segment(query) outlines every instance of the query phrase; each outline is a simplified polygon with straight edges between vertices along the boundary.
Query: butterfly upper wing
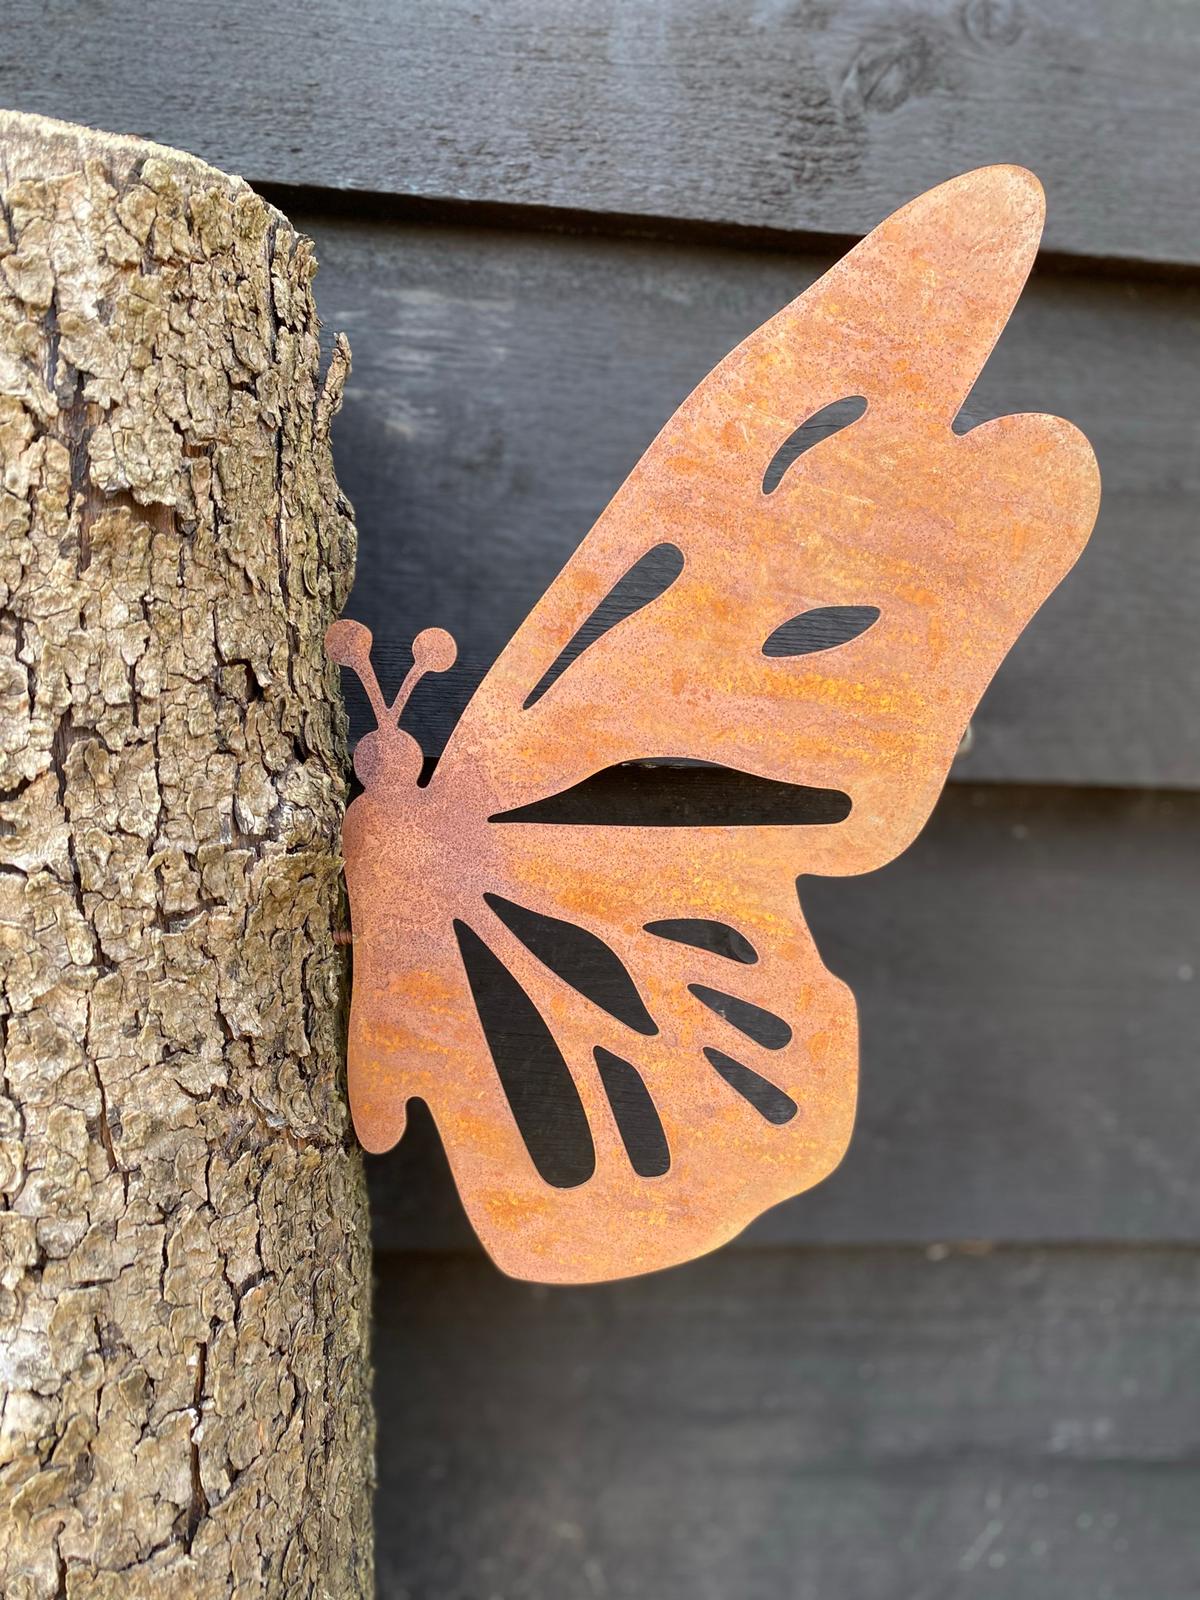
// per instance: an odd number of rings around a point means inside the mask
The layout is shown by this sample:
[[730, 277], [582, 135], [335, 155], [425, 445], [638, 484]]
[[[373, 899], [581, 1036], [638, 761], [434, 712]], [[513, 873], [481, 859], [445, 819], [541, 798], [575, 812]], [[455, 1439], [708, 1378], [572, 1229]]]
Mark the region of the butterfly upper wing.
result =
[[[814, 1183], [836, 1165], [849, 1137], [857, 1086], [853, 997], [823, 966], [800, 913], [794, 881], [801, 872], [851, 873], [881, 864], [902, 849], [927, 818], [973, 706], [1020, 629], [1076, 558], [1094, 519], [1098, 486], [1090, 447], [1070, 425], [1046, 416], [1005, 417], [957, 437], [950, 426], [1010, 311], [1036, 251], [1042, 212], [1040, 188], [1017, 168], [975, 172], [922, 196], [882, 225], [809, 291], [740, 346], [680, 407], [479, 687], [402, 836], [389, 803], [364, 795], [348, 816], [346, 854], [355, 926], [355, 992], [349, 1068], [356, 1123], [370, 1149], [387, 1148], [402, 1132], [407, 1097], [429, 1101], [473, 1225], [505, 1271], [552, 1281], [588, 1281], [666, 1266], [719, 1244], [769, 1205]], [[689, 758], [849, 796], [846, 820], [818, 826], [622, 827], [487, 821], [565, 790], [603, 768], [649, 757]], [[600, 637], [527, 704], [592, 610], [647, 550], [666, 542], [683, 554], [682, 570], [663, 594]], [[764, 654], [763, 645], [791, 616], [826, 607], [877, 608], [878, 620], [844, 644], [793, 658]], [[768, 495], [763, 473], [797, 425], [832, 402], [858, 394], [868, 403], [860, 419], [806, 453]], [[741, 960], [649, 931], [682, 924], [732, 928]], [[582, 935], [610, 988], [590, 991], [559, 959]], [[509, 1021], [487, 1021], [489, 982], [510, 998]], [[624, 982], [642, 1009], [613, 1006]]]
[[[908, 844], [929, 815], [972, 710], [1019, 631], [1073, 563], [1088, 537], [1098, 504], [1098, 478], [1090, 445], [1068, 422], [1044, 415], [1008, 416], [956, 436], [951, 426], [1011, 311], [1035, 255], [1043, 218], [1041, 186], [1022, 169], [999, 167], [972, 172], [919, 197], [881, 225], [803, 295], [747, 339], [682, 403], [485, 678], [448, 745], [435, 781], [491, 814], [520, 806], [616, 763], [661, 755], [709, 760], [784, 781], [845, 790], [855, 812], [807, 869], [846, 873], [880, 865]], [[665, 593], [592, 644], [528, 710], [523, 702], [590, 611], [645, 551], [666, 541], [683, 552], [683, 572]], [[783, 621], [812, 607], [878, 606], [879, 622], [843, 647], [787, 660], [763, 655], [762, 645]], [[761, 488], [768, 464], [799, 423], [832, 402], [857, 394], [868, 402], [862, 418], [805, 454], [770, 495]]]

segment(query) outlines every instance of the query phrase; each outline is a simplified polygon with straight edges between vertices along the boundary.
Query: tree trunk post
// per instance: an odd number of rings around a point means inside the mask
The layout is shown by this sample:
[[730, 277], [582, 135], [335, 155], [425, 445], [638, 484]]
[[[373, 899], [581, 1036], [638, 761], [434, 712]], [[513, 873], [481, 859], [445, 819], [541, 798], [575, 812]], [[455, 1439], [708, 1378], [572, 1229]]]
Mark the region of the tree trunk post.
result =
[[348, 363], [341, 342], [321, 379], [311, 245], [245, 184], [176, 151], [28, 116], [0, 114], [0, 1262], [0, 1592], [10, 1600], [194, 1600], [368, 1596], [372, 1588], [368, 1234], [363, 1170], [349, 1132], [342, 1071], [344, 953], [335, 947], [345, 728], [321, 642], [351, 583], [355, 529], [332, 472], [328, 432]]

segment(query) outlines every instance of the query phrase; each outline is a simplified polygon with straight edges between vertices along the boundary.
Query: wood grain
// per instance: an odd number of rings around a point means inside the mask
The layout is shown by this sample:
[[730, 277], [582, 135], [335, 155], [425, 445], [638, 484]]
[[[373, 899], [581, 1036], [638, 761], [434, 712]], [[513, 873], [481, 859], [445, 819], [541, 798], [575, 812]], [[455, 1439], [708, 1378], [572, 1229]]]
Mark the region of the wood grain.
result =
[[914, 1251], [725, 1253], [657, 1277], [584, 1290], [536, 1290], [501, 1279], [485, 1262], [391, 1256], [382, 1262], [377, 1304], [380, 1412], [397, 1420], [380, 1434], [380, 1592], [397, 1596], [615, 1597], [619, 1600], [758, 1600], [937, 1596], [939, 1600], [1071, 1600], [1103, 1594], [1110, 1600], [1184, 1600], [1194, 1594], [1199, 1558], [1200, 1416], [1193, 1399], [1200, 1340], [1200, 1276], [1193, 1251], [1014, 1251], [932, 1260]]
[[[405, 722], [437, 752], [471, 690], [680, 400], [734, 344], [814, 279], [830, 263], [823, 257], [451, 229], [344, 225], [308, 216], [322, 263], [316, 293], [326, 327], [349, 331], [355, 364], [333, 440], [339, 473], [357, 508], [360, 532], [359, 576], [349, 611], [376, 630], [382, 669], [398, 684], [410, 638], [430, 623], [449, 628], [459, 642], [460, 666], [420, 685]], [[1182, 787], [1200, 784], [1200, 743], [1191, 733], [1200, 684], [1194, 622], [1200, 611], [1200, 476], [1195, 419], [1200, 413], [1200, 289], [1037, 273], [968, 403], [974, 419], [1020, 410], [1054, 410], [1084, 428], [1097, 451], [1104, 485], [1100, 519], [1085, 556], [1018, 642], [976, 716], [974, 748], [955, 770], [967, 779]]]
[[[857, 993], [862, 1031], [862, 1080], [857, 1129], [842, 1167], [824, 1184], [769, 1213], [742, 1236], [742, 1243], [997, 1240], [1174, 1240], [1200, 1238], [1200, 1190], [1194, 1159], [1196, 1038], [1200, 1036], [1200, 796], [951, 786], [921, 839], [888, 869], [858, 879], [804, 879], [801, 897], [824, 959]], [[475, 1248], [430, 1125], [417, 1117], [395, 1153], [367, 1162], [378, 1248]]]
[[1192, 161], [1200, 136], [1200, 37], [1189, 0], [1052, 0], [921, 0], [899, 9], [883, 0], [658, 0], [601, 0], [584, 8], [531, 0], [484, 8], [465, 0], [241, 6], [236, 0], [159, 0], [151, 30], [141, 7], [11, 0], [6, 16], [6, 96], [18, 107], [140, 132], [191, 149], [257, 182], [546, 207], [626, 217], [860, 235], [911, 196], [967, 168], [1004, 159], [1032, 166], [1051, 190], [1048, 248], [1077, 255], [1195, 263], [1200, 257], [1200, 223], [1192, 188]]

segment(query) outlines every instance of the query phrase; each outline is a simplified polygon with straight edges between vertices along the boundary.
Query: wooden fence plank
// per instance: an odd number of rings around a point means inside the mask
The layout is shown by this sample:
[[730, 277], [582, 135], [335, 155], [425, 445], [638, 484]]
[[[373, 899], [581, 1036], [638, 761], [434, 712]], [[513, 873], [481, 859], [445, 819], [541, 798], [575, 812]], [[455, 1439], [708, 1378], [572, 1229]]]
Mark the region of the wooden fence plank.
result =
[[[1200, 1086], [1195, 1069], [1200, 1007], [1200, 797], [953, 786], [926, 831], [905, 856], [882, 872], [858, 879], [803, 881], [802, 898], [821, 951], [858, 995], [862, 1033], [862, 1086], [858, 1127], [843, 1166], [826, 1183], [771, 1212], [743, 1236], [744, 1242], [849, 1241], [1200, 1239], [1200, 1187], [1194, 1150]], [[429, 1122], [417, 1117], [397, 1151], [368, 1162], [379, 1248], [475, 1248]]]
[[653, 0], [599, 0], [585, 8], [535, 0], [485, 7], [468, 0], [316, 0], [245, 7], [236, 0], [158, 0], [153, 29], [135, 6], [11, 0], [6, 15], [6, 95], [18, 107], [149, 134], [266, 183], [436, 196], [744, 226], [860, 234], [911, 195], [966, 168], [999, 160], [1024, 161], [1047, 181], [1053, 199], [1047, 245], [1072, 254], [1193, 263], [1200, 259], [1200, 219], [1192, 188], [1193, 157], [1200, 140], [1200, 33], [1189, 0], [1053, 0], [926, 0], [900, 9], [882, 0]]
[[503, 1280], [484, 1264], [445, 1258], [384, 1258], [378, 1296], [381, 1593], [418, 1596], [611, 1597], [615, 1600], [748, 1600], [988, 1596], [988, 1600], [1191, 1599], [1200, 1565], [1200, 1412], [1193, 1401], [1200, 1340], [1200, 1274], [1193, 1251], [1010, 1252], [930, 1261], [912, 1252], [770, 1252], [720, 1255], [649, 1279], [582, 1290], [541, 1290]]
[[[449, 627], [459, 641], [462, 663], [447, 679], [427, 678], [411, 708], [426, 748], [438, 750], [470, 690], [681, 398], [736, 342], [816, 277], [828, 262], [810, 256], [416, 227], [348, 226], [308, 217], [322, 263], [316, 290], [325, 325], [350, 332], [355, 367], [333, 438], [339, 473], [356, 506], [360, 531], [359, 576], [350, 609], [398, 652], [428, 623]], [[1056, 410], [1084, 428], [1095, 444], [1105, 483], [1100, 522], [1084, 559], [1019, 642], [977, 715], [973, 750], [957, 769], [964, 778], [1175, 787], [1200, 784], [1200, 742], [1194, 735], [1194, 707], [1200, 700], [1200, 654], [1193, 639], [1200, 606], [1200, 466], [1195, 443], [1200, 404], [1200, 288], [1037, 274], [969, 403], [977, 418], [1014, 410]]]

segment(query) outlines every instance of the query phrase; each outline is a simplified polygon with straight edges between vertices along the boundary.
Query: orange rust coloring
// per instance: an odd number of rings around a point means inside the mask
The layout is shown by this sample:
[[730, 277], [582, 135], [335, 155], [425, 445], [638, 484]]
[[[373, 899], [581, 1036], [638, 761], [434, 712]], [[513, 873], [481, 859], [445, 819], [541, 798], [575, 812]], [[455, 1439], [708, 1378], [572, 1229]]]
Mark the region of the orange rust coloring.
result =
[[[436, 629], [417, 637], [412, 673], [389, 706], [370, 671], [368, 631], [345, 621], [329, 630], [329, 653], [364, 679], [378, 724], [354, 756], [364, 792], [348, 809], [343, 839], [355, 945], [348, 1084], [356, 1129], [367, 1150], [385, 1151], [401, 1137], [409, 1098], [429, 1103], [472, 1224], [502, 1270], [531, 1280], [584, 1283], [663, 1268], [720, 1245], [766, 1208], [817, 1183], [837, 1166], [850, 1136], [856, 1102], [857, 1032], [853, 995], [824, 967], [799, 909], [797, 877], [869, 872], [903, 851], [928, 818], [974, 706], [1022, 628], [1079, 556], [1098, 509], [1098, 476], [1090, 445], [1069, 423], [1046, 415], [1008, 415], [956, 435], [951, 426], [1013, 307], [1036, 253], [1044, 210], [1038, 181], [1018, 167], [976, 170], [923, 195], [886, 220], [815, 285], [741, 344], [680, 406], [477, 689], [427, 787], [418, 786], [421, 752], [397, 721], [415, 677], [451, 665], [454, 641]], [[617, 802], [611, 816], [538, 821], [528, 813], [599, 774], [654, 760], [716, 765], [743, 784], [747, 810], [664, 822]], [[574, 636], [638, 563], [665, 552], [672, 576], [610, 627]], [[827, 414], [840, 420], [780, 471], [778, 453], [803, 422]], [[770, 811], [779, 794], [803, 795], [812, 810], [800, 820]], [[689, 794], [711, 774], [692, 765]]]

